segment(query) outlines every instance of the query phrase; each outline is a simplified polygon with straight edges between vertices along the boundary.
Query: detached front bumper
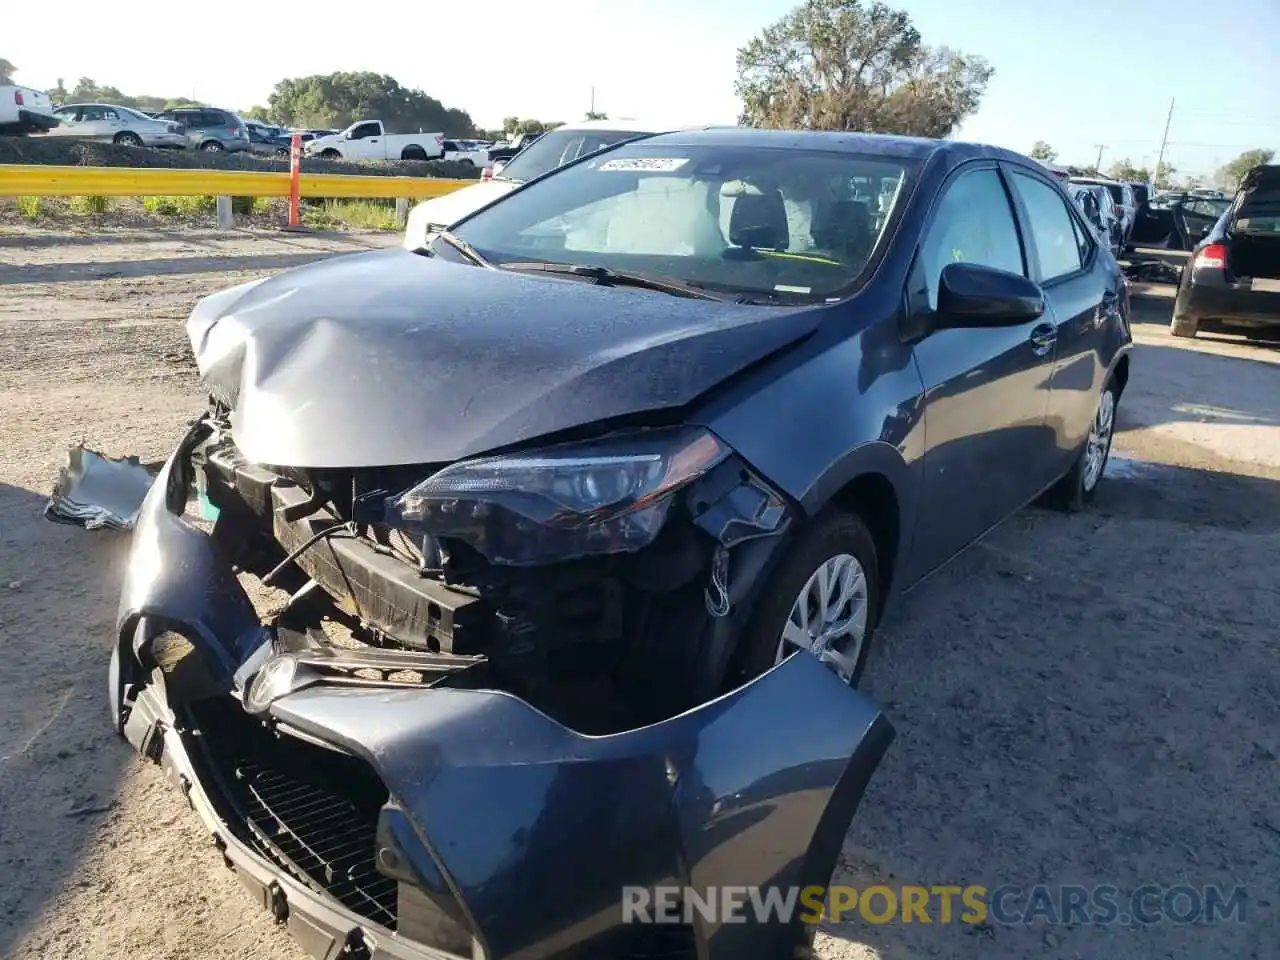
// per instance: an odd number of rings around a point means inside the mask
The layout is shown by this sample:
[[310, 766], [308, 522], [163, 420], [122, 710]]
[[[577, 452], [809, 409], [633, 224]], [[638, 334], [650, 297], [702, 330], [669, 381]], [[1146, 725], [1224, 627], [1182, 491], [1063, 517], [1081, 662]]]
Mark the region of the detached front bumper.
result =
[[[695, 910], [678, 925], [625, 923], [626, 888], [802, 887], [827, 883], [853, 812], [894, 733], [877, 709], [811, 658], [800, 654], [739, 689], [664, 722], [608, 736], [584, 737], [503, 691], [418, 687], [400, 689], [321, 682], [283, 692], [256, 718], [242, 707], [243, 691], [276, 642], [208, 537], [175, 515], [185, 501], [186, 455], [181, 447], [161, 472], [140, 512], [124, 586], [110, 684], [117, 725], [140, 752], [161, 764], [197, 810], [229, 865], [314, 957], [468, 957], [579, 960], [645, 956], [710, 960], [804, 957], [815, 928], [801, 921], [706, 919]], [[182, 636], [198, 654], [200, 679], [154, 665], [153, 642]]]

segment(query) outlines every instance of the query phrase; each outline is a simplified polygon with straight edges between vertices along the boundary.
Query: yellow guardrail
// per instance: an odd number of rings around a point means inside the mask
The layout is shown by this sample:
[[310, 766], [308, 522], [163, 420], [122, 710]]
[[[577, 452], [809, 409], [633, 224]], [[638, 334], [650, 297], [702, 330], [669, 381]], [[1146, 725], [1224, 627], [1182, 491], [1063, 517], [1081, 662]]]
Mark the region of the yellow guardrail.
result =
[[[181, 196], [188, 195], [288, 197], [290, 190], [290, 175], [286, 172], [231, 171], [196, 169], [106, 167], [49, 165], [0, 164], [0, 196]], [[300, 178], [300, 197], [344, 198], [428, 199], [446, 194], [477, 181], [393, 176], [371, 176], [301, 173]]]

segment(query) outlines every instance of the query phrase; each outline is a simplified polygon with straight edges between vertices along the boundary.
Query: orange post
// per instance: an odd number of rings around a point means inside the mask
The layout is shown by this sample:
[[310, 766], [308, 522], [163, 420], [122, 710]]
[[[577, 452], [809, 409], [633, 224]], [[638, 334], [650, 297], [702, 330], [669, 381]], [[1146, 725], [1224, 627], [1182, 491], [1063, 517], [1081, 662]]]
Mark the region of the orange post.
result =
[[301, 135], [295, 132], [292, 136], [290, 151], [290, 183], [288, 224], [295, 227], [299, 225], [300, 170], [301, 162]]

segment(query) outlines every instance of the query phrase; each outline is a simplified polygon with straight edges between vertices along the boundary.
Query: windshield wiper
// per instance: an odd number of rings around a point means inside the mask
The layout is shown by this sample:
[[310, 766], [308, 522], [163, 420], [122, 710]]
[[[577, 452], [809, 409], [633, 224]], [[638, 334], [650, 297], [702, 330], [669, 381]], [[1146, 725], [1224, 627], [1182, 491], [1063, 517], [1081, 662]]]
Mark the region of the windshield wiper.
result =
[[444, 229], [436, 232], [436, 236], [442, 238], [451, 246], [476, 265], [484, 267], [494, 266], [481, 255], [466, 241], [458, 237], [448, 230]]
[[722, 301], [721, 297], [716, 296], [692, 284], [672, 279], [650, 277], [645, 275], [616, 271], [600, 265], [563, 263], [548, 261], [509, 261], [497, 265], [502, 269], [517, 271], [536, 271], [562, 275], [581, 277], [603, 286], [640, 288], [663, 292], [676, 296], [716, 301]]

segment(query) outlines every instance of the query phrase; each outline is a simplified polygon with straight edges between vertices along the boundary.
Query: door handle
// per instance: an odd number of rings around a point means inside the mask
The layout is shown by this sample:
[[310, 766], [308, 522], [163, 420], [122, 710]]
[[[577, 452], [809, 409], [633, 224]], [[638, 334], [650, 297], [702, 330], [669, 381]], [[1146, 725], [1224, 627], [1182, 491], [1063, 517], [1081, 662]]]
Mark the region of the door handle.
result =
[[1045, 356], [1054, 346], [1057, 339], [1057, 329], [1053, 324], [1038, 324], [1031, 332], [1029, 338], [1035, 353], [1040, 356]]

